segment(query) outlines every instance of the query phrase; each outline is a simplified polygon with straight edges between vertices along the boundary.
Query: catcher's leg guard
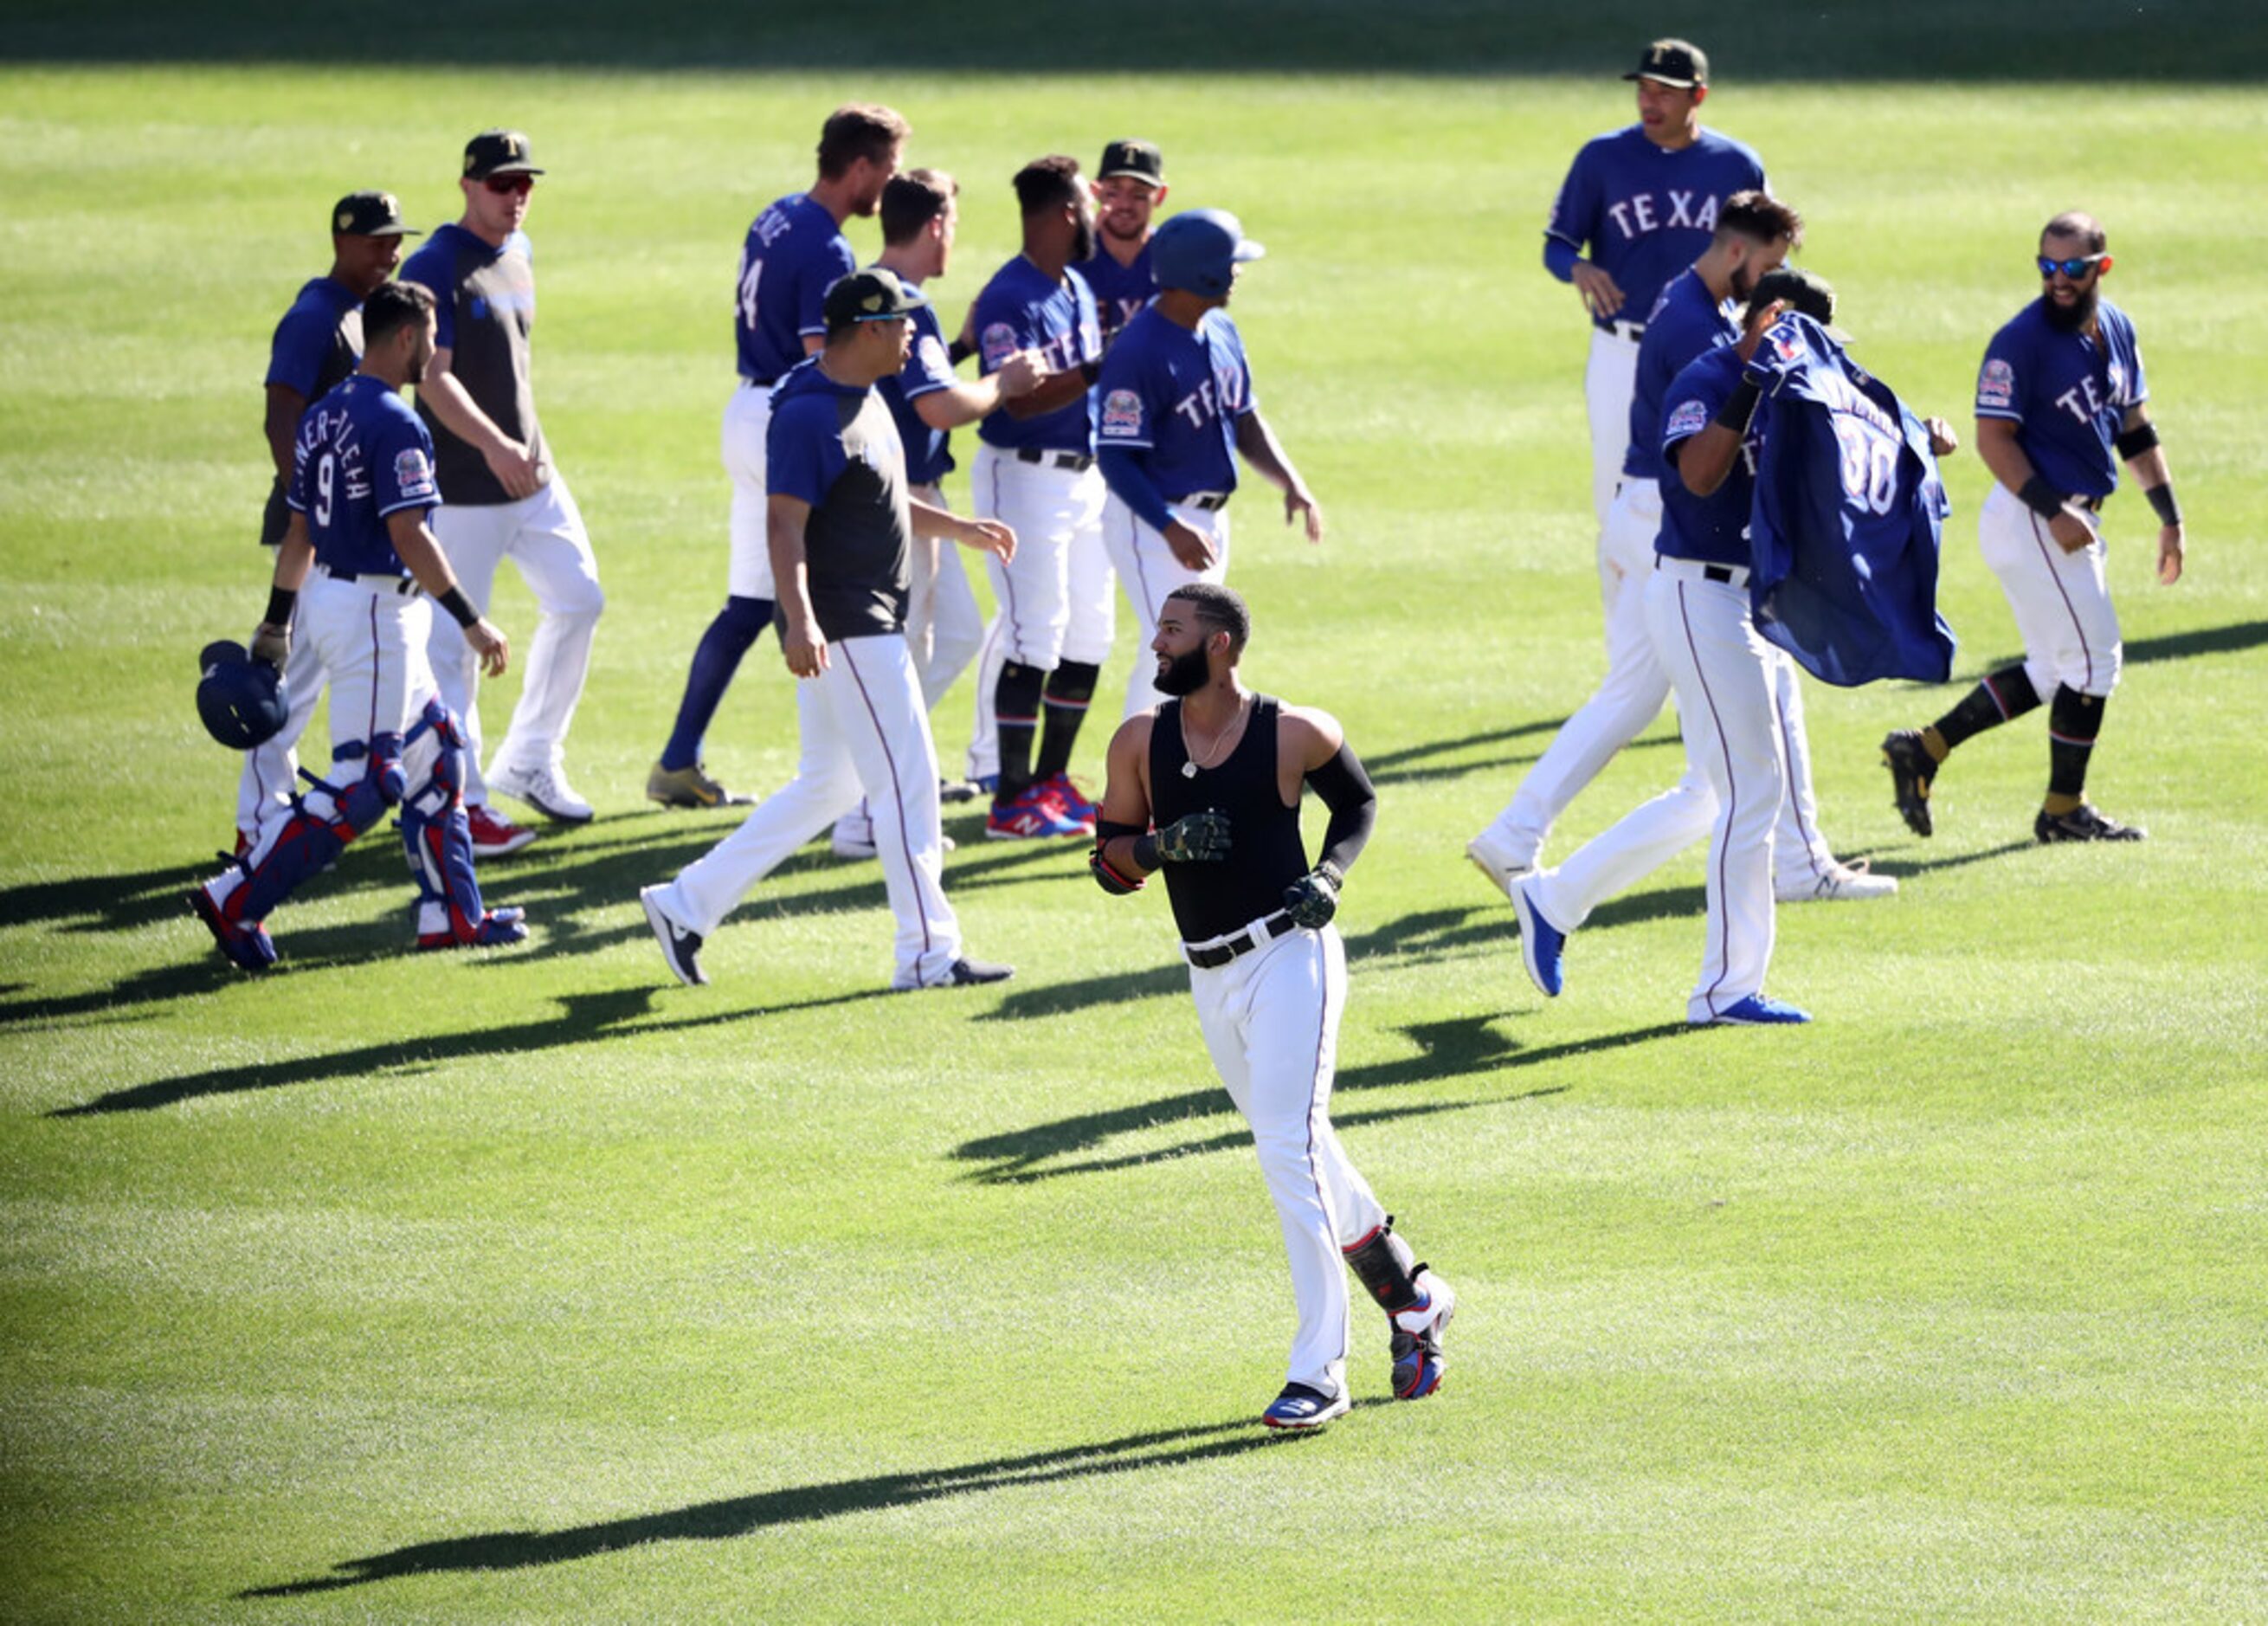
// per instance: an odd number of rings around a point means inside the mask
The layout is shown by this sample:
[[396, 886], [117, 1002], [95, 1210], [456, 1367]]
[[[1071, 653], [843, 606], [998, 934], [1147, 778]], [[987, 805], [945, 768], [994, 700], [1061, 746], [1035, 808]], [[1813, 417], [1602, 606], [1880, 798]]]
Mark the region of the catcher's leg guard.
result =
[[399, 796], [401, 781], [399, 737], [382, 734], [369, 743], [350, 742], [334, 749], [334, 764], [368, 760], [362, 776], [342, 787], [300, 770], [313, 788], [305, 797], [294, 797], [290, 814], [245, 855], [228, 859], [236, 875], [225, 874], [204, 887], [213, 912], [229, 925], [246, 929], [256, 928], [272, 910], [308, 879], [332, 867], [343, 848], [380, 817], [388, 802]]
[[1392, 1328], [1389, 1343], [1393, 1389], [1398, 1399], [1418, 1399], [1432, 1393], [1440, 1384], [1444, 1368], [1441, 1336], [1454, 1311], [1454, 1292], [1423, 1263], [1417, 1261], [1409, 1245], [1392, 1231], [1390, 1216], [1386, 1223], [1344, 1251], [1351, 1267], [1388, 1314]]
[[431, 732], [437, 746], [431, 774], [402, 801], [401, 831], [408, 860], [419, 894], [416, 913], [417, 947], [423, 949], [514, 942], [526, 936], [519, 909], [486, 910], [476, 881], [468, 823], [462, 799], [465, 748], [457, 719], [437, 699], [433, 699], [404, 743], [411, 745]]

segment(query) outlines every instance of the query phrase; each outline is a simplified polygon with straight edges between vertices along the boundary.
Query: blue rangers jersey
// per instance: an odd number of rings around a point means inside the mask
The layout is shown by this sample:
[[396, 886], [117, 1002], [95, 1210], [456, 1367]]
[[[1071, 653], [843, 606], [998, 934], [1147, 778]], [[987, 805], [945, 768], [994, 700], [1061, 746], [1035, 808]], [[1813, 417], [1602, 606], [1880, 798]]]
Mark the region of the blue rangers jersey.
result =
[[2116, 490], [2120, 475], [2114, 444], [2127, 410], [2148, 397], [2143, 366], [2132, 324], [2125, 314], [2104, 300], [2097, 305], [2100, 343], [2080, 330], [2059, 330], [2049, 322], [2044, 299], [2035, 301], [1996, 333], [1986, 351], [1977, 385], [1975, 415], [2017, 423], [2017, 442], [2041, 477], [2063, 493], [2104, 499]]
[[[911, 338], [907, 360], [900, 373], [880, 381], [877, 387], [895, 418], [904, 450], [907, 483], [917, 486], [937, 484], [956, 466], [949, 452], [949, 432], [930, 428], [911, 403], [921, 396], [954, 387], [956, 381], [934, 304], [926, 304], [910, 312]], [[908, 279], [909, 288], [919, 285]]]
[[1744, 567], [1749, 563], [1748, 529], [1758, 447], [1758, 425], [1752, 421], [1749, 435], [1722, 484], [1707, 497], [1696, 496], [1684, 484], [1673, 455], [1677, 447], [1708, 426], [1736, 388], [1743, 370], [1736, 351], [1728, 345], [1706, 351], [1678, 373], [1664, 397], [1667, 404], [1661, 434], [1662, 473], [1660, 477], [1662, 528], [1656, 541], [1657, 551], [1669, 557]]
[[361, 358], [359, 320], [349, 321], [360, 308], [360, 298], [352, 291], [327, 275], [306, 282], [275, 330], [271, 343], [271, 357], [264, 384], [287, 386], [312, 404], [356, 370]]
[[[1076, 268], [1067, 269], [1060, 284], [1050, 279], [1029, 259], [1019, 254], [996, 274], [979, 296], [972, 313], [983, 374], [990, 376], [1017, 350], [1038, 349], [1050, 372], [1067, 372], [1102, 358], [1102, 344], [1094, 294]], [[1005, 449], [1037, 448], [1091, 455], [1094, 450], [1089, 398], [1085, 395], [1064, 407], [1036, 418], [1018, 419], [1003, 408], [983, 418], [978, 434], [985, 443]]]
[[1135, 315], [1149, 303], [1158, 291], [1152, 265], [1150, 247], [1146, 240], [1130, 264], [1122, 265], [1099, 240], [1094, 255], [1076, 268], [1089, 285], [1095, 300], [1105, 351]]
[[1651, 309], [1638, 348], [1630, 415], [1630, 441], [1622, 472], [1628, 477], [1658, 480], [1662, 477], [1660, 450], [1663, 399], [1676, 374], [1705, 350], [1737, 343], [1742, 331], [1725, 307], [1719, 305], [1698, 274], [1689, 269], [1670, 281]]
[[1765, 188], [1764, 166], [1754, 150], [1714, 130], [1702, 129], [1690, 146], [1671, 151], [1649, 141], [1639, 124], [1596, 137], [1580, 148], [1551, 210], [1546, 229], [1546, 263], [1565, 280], [1567, 263], [1588, 244], [1590, 261], [1610, 274], [1626, 298], [1616, 317], [1595, 320], [1598, 326], [1643, 320], [1668, 281], [1707, 248], [1723, 199], [1740, 190]]
[[[1235, 420], [1258, 409], [1256, 396], [1239, 331], [1225, 309], [1207, 311], [1191, 332], [1152, 307], [1143, 310], [1123, 329], [1103, 365], [1098, 386], [1099, 410], [1097, 446], [1113, 491], [1144, 521], [1161, 531], [1167, 518], [1163, 506], [1198, 492], [1231, 493], [1237, 485]], [[1136, 481], [1130, 494], [1118, 453], [1128, 454], [1152, 491], [1145, 494]]]
[[294, 447], [294, 477], [285, 500], [293, 510], [305, 514], [316, 559], [329, 569], [361, 574], [407, 574], [387, 529], [387, 516], [409, 507], [426, 512], [439, 506], [432, 441], [421, 419], [395, 389], [379, 378], [357, 372], [310, 408], [299, 425]]
[[1751, 603], [1757, 629], [1820, 679], [1847, 687], [1889, 676], [1942, 684], [1950, 675], [1956, 639], [1934, 603], [1942, 521], [1949, 511], [1926, 426], [1886, 386], [1860, 368], [1816, 322], [1793, 314], [1767, 330], [1750, 371], [1770, 373], [1751, 432], [1761, 440], [1751, 519]]
[[735, 330], [738, 370], [742, 379], [763, 385], [775, 382], [806, 358], [805, 336], [824, 336], [823, 295], [828, 285], [856, 270], [855, 258], [833, 215], [806, 193], [781, 197], [755, 218], [744, 240], [736, 282]]

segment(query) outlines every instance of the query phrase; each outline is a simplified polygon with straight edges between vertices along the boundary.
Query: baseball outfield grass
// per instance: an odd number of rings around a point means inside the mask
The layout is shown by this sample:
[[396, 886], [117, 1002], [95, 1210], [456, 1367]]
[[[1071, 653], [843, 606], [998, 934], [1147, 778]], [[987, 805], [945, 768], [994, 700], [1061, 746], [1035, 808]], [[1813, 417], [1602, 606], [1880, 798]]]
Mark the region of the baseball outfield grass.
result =
[[[2111, 569], [2130, 662], [2096, 758], [2097, 799], [2152, 839], [2117, 851], [2029, 845], [2046, 749], [2036, 719], [1964, 750], [1940, 782], [1933, 841], [1899, 824], [1874, 745], [1958, 690], [1808, 691], [1819, 791], [1837, 849], [1902, 879], [1894, 901], [1783, 909], [1772, 989], [1817, 1013], [1803, 1031], [1683, 1031], [1701, 927], [1697, 854], [1605, 908], [1570, 945], [1568, 994], [1547, 1006], [1521, 976], [1507, 911], [1460, 853], [1600, 670], [1575, 300], [1535, 263], [1543, 211], [1578, 142], [1628, 117], [1619, 73], [1649, 24], [1603, 33], [1592, 77], [1003, 77], [931, 71], [455, 71], [120, 62], [0, 72], [0, 1615], [18, 1621], [2258, 1619], [2268, 1616], [2268, 1084], [2263, 1082], [2268, 591], [2259, 382], [2268, 373], [2268, 228], [2257, 202], [2268, 100], [2243, 85], [2098, 83], [1723, 80], [1712, 113], [1764, 152], [1869, 363], [1918, 407], [1962, 423], [1983, 341], [2029, 293], [2037, 223], [2074, 203], [2104, 217], [2192, 532], [2188, 580], [2155, 588], [2139, 499], [2113, 506]], [[1163, 144], [1177, 204], [1233, 207], [1270, 250], [1237, 297], [1264, 405], [1326, 506], [1332, 534], [1312, 551], [1241, 497], [1233, 575], [1256, 607], [1251, 681], [1340, 714], [1382, 784], [1383, 820], [1342, 913], [1353, 963], [1336, 1120], [1381, 1197], [1462, 1296], [1441, 1393], [1388, 1403], [1383, 1331], [1360, 1306], [1356, 1411], [1317, 1438], [1271, 1439], [1253, 1420], [1279, 1384], [1291, 1316], [1280, 1245], [1251, 1154], [1204, 1056], [1160, 898], [1104, 898], [1071, 848], [987, 845], [963, 812], [947, 876], [973, 951], [1020, 966], [1007, 989], [891, 1000], [880, 876], [811, 848], [711, 941], [707, 989], [667, 980], [634, 896], [724, 835], [732, 818], [652, 810], [639, 793], [722, 580], [729, 281], [749, 214], [804, 179], [819, 117], [852, 94], [907, 111], [917, 159], [963, 177], [963, 246], [939, 293], [953, 318], [1012, 245], [1007, 176], [1025, 158], [1138, 131]], [[343, 190], [386, 185], [428, 226], [450, 214], [462, 139], [497, 122], [526, 129], [551, 173], [536, 196], [538, 398], [612, 594], [571, 764], [602, 817], [483, 873], [534, 925], [517, 950], [413, 957], [399, 846], [375, 835], [272, 922], [287, 965], [257, 981], [226, 968], [180, 900], [228, 837], [234, 770], [190, 708], [195, 652], [261, 608], [259, 380], [274, 319], [324, 258], [323, 209]], [[1966, 681], [2014, 653], [2013, 623], [1973, 540], [1981, 466], [1955, 458], [1942, 591]], [[711, 735], [711, 765], [737, 786], [776, 787], [793, 762], [792, 685], [766, 640]], [[1679, 750], [1663, 721], [1576, 804], [1554, 857], [1675, 776]], [[533, 605], [511, 579], [494, 614], [524, 644]], [[948, 758], [967, 737], [967, 680], [939, 713]]]

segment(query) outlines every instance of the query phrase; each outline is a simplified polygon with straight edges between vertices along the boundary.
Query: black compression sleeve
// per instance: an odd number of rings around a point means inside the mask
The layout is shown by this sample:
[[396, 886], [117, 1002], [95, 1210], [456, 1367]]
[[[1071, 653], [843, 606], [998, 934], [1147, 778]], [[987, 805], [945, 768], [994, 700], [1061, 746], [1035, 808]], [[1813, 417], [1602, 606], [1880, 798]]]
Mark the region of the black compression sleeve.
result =
[[1329, 812], [1319, 864], [1330, 863], [1343, 876], [1352, 865], [1370, 837], [1376, 817], [1376, 793], [1365, 769], [1350, 745], [1344, 743], [1331, 759], [1305, 776]]

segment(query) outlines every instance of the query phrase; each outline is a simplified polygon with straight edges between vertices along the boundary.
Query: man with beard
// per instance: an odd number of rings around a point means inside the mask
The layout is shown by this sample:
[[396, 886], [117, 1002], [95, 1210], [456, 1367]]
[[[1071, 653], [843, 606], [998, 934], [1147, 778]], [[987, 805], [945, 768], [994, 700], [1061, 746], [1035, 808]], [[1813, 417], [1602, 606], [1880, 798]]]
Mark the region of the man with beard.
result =
[[[1741, 328], [1728, 313], [1747, 302], [1759, 278], [1778, 267], [1802, 239], [1802, 220], [1794, 210], [1763, 191], [1749, 190], [1726, 199], [1707, 250], [1666, 286], [1650, 311], [1638, 347], [1621, 478], [1600, 540], [1600, 566], [1606, 611], [1607, 676], [1594, 694], [1563, 726], [1493, 823], [1466, 847], [1472, 862], [1509, 898], [1518, 880], [1535, 868], [1552, 824], [1576, 795], [1660, 713], [1672, 688], [1647, 628], [1645, 594], [1662, 522], [1660, 433], [1664, 396], [1675, 375], [1704, 351], [1739, 342]], [[1876, 898], [1896, 891], [1896, 879], [1840, 863], [1819, 830], [1795, 666], [1783, 655], [1774, 661], [1774, 690], [1790, 760], [1773, 846], [1776, 897], [1788, 902]], [[1690, 839], [1687, 831], [1663, 829], [1660, 837], [1675, 850]], [[1646, 840], [1638, 820], [1615, 828], [1635, 840]]]
[[1079, 268], [1094, 292], [1106, 348], [1158, 291], [1149, 255], [1153, 212], [1167, 196], [1160, 149], [1146, 140], [1126, 138], [1110, 142], [1104, 150], [1093, 192], [1096, 202], [1097, 248]]
[[2033, 825], [2036, 841], [2140, 840], [2146, 832], [2102, 815], [2084, 796], [2088, 760], [2121, 666], [2120, 630], [2107, 592], [2105, 544], [2096, 516], [2117, 484], [2121, 460], [2132, 470], [2160, 522], [2156, 569], [2161, 586], [2178, 582], [2184, 563], [2184, 530], [2156, 428], [2148, 418], [2144, 371], [2133, 326], [2124, 313], [2101, 298], [2101, 282], [2113, 266], [2103, 228], [2090, 214], [2060, 213], [2044, 227], [2037, 253], [2043, 294], [1996, 333], [1984, 355], [1976, 400], [1978, 453], [1996, 482], [1979, 512], [1980, 550], [2003, 586], [2025, 647], [2026, 661], [1992, 674], [1933, 725], [1892, 733], [1882, 743], [1898, 810], [1917, 835], [1933, 834], [1930, 792], [1939, 766], [1963, 740], [2048, 703], [2050, 765], [2047, 795]]
[[1068, 780], [1071, 754], [1111, 639], [1111, 580], [1097, 535], [1105, 489], [1095, 462], [1088, 391], [1097, 377], [1103, 347], [1094, 295], [1075, 266], [1094, 253], [1093, 204], [1073, 158], [1052, 154], [1027, 163], [1013, 178], [1021, 217], [1023, 251], [998, 271], [976, 299], [971, 320], [985, 376], [999, 371], [1021, 352], [1036, 351], [1052, 376], [1028, 394], [1005, 402], [983, 421], [971, 480], [976, 512], [1005, 523], [1020, 539], [1012, 559], [987, 562], [994, 596], [1003, 613], [997, 637], [1000, 666], [990, 697], [998, 743], [998, 780], [985, 833], [997, 839], [1091, 834], [1094, 810]]
[[856, 269], [855, 256], [840, 227], [846, 219], [872, 218], [900, 163], [910, 125], [886, 106], [853, 103], [838, 107], [825, 122], [817, 150], [818, 174], [809, 190], [782, 196], [755, 218], [745, 239], [736, 282], [735, 329], [739, 385], [724, 410], [722, 458], [732, 482], [728, 599], [697, 645], [671, 736], [649, 775], [647, 796], [663, 806], [700, 808], [747, 803], [708, 774], [701, 757], [704, 735], [745, 654], [774, 617], [775, 595], [767, 540], [766, 444], [771, 392], [779, 379], [824, 343], [822, 301], [828, 285]]
[[[1322, 513], [1260, 411], [1240, 334], [1226, 309], [1241, 264], [1262, 257], [1263, 246], [1245, 237], [1235, 215], [1205, 209], [1176, 215], [1158, 232], [1152, 245], [1160, 292], [1124, 329], [1104, 363], [1099, 389], [1098, 454], [1113, 497], [1102, 523], [1110, 557], [1148, 644], [1170, 593], [1193, 581], [1223, 580], [1230, 545], [1226, 506], [1238, 484], [1237, 455], [1283, 493], [1285, 521], [1302, 518], [1310, 543], [1322, 540]], [[1125, 716], [1147, 711], [1160, 696], [1139, 661], [1129, 676]]]
[[[1192, 582], [1167, 597], [1152, 641], [1158, 688], [1172, 698], [1123, 724], [1113, 741], [1091, 869], [1106, 893], [1126, 896], [1162, 869], [1207, 1048], [1234, 1104], [1248, 1122], [1289, 1257], [1298, 1319], [1286, 1384], [1261, 1420], [1274, 1429], [1312, 1430], [1348, 1411], [1351, 1402], [1344, 1368], [1351, 1320], [1344, 1268], [1351, 1267], [1388, 1316], [1392, 1389], [1397, 1399], [1422, 1399], [1441, 1383], [1442, 1335], [1456, 1305], [1450, 1286], [1419, 1262], [1344, 1151], [1329, 1120], [1336, 1033], [1347, 992], [1344, 944], [1331, 922], [1346, 872], [1366, 844], [1375, 820], [1375, 791], [1333, 717], [1246, 690], [1236, 669], [1250, 629], [1243, 598], [1219, 583]], [[1320, 859], [1310, 868], [1299, 823], [1304, 787], [1311, 787], [1329, 814]]]

